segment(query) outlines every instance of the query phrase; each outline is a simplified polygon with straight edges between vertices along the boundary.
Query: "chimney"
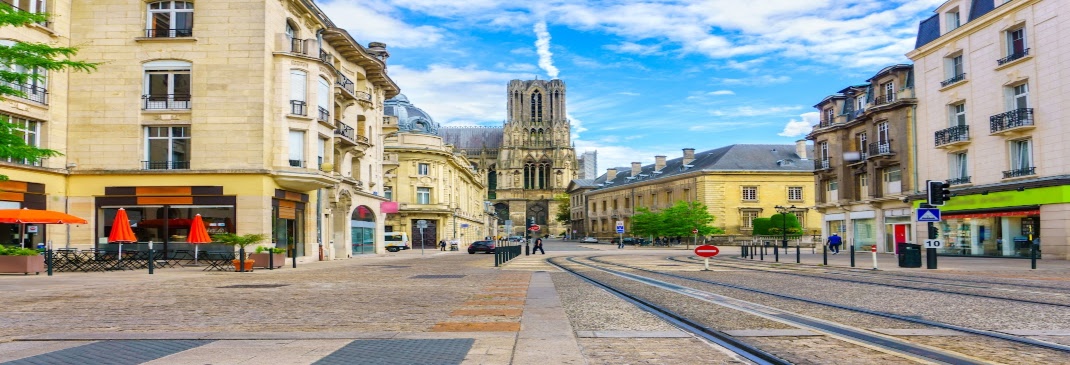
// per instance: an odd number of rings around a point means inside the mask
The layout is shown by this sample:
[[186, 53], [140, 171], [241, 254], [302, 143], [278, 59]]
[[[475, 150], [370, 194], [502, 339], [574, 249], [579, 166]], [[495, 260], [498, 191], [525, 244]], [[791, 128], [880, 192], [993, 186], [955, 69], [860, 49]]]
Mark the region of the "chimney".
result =
[[634, 177], [638, 175], [641, 171], [642, 170], [642, 166], [641, 162], [632, 162], [631, 165], [631, 176]]
[[655, 162], [654, 171], [660, 171], [665, 167], [666, 161], [666, 156], [662, 155], [658, 155], [656, 156], [655, 157]]
[[684, 148], [683, 151], [683, 155], [682, 164], [689, 164], [695, 159], [694, 154], [695, 149], [693, 148]]
[[368, 52], [385, 63], [390, 55], [386, 50], [387, 44], [380, 42], [370, 42], [367, 48]]
[[614, 180], [617, 174], [617, 169], [615, 168], [608, 168], [607, 171], [606, 177], [606, 181], [610, 181]]
[[799, 157], [802, 160], [806, 160], [808, 159], [807, 154], [807, 144], [806, 140], [797, 140], [796, 143], [796, 153]]

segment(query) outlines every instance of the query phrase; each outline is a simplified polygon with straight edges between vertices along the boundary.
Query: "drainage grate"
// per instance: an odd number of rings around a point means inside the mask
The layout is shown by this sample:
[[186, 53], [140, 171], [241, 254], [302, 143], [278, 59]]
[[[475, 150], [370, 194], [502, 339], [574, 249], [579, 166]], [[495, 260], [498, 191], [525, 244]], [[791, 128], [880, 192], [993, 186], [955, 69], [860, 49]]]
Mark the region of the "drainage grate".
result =
[[410, 277], [410, 279], [445, 279], [462, 278], [466, 276], [464, 275], [418, 275]]
[[266, 288], [275, 288], [287, 286], [290, 284], [240, 284], [238, 285], [233, 285], [218, 287], [219, 288], [251, 288], [255, 289]]
[[474, 339], [433, 339], [421, 340], [415, 339], [393, 340], [356, 340], [315, 362], [316, 365], [351, 364], [357, 363], [364, 364], [387, 365], [434, 364], [438, 365], [461, 364], [474, 343]]
[[73, 365], [88, 364], [138, 364], [154, 360], [214, 342], [213, 340], [177, 340], [155, 341], [131, 340], [111, 340], [94, 342], [84, 345], [51, 352], [8, 362], [3, 364], [27, 365], [42, 364], [69, 364]]

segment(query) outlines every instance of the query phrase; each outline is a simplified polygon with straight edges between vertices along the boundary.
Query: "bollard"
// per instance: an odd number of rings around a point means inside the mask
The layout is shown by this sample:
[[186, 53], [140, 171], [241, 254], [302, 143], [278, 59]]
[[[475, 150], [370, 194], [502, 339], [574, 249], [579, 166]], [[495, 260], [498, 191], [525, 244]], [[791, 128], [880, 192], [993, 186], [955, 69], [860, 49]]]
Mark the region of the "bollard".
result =
[[759, 247], [759, 257], [761, 261], [764, 261], [764, 257], [765, 251], [764, 247]]
[[871, 250], [873, 265], [873, 270], [878, 270], [877, 256], [877, 252], [876, 245], [872, 245], [874, 246], [871, 246]]
[[937, 248], [926, 248], [926, 259], [927, 269], [938, 269], [937, 254]]
[[773, 247], [774, 251], [774, 256], [775, 262], [779, 262], [779, 248], [775, 246]]
[[855, 248], [853, 244], [852, 243], [849, 247], [850, 259], [850, 267], [855, 267]]
[[[45, 252], [46, 254], [47, 276], [52, 276], [53, 274], [53, 252], [50, 248]], [[1035, 263], [1034, 266], [1035, 268]]]
[[799, 244], [797, 244], [796, 247], [796, 264], [801, 263], [801, 249]]
[[1031, 269], [1036, 269], [1037, 265], [1037, 257], [1038, 245], [1034, 243], [1030, 245], [1031, 265]]
[[827, 245], [823, 245], [823, 265], [827, 266], [828, 264], [828, 259], [827, 250], [828, 246]]
[[152, 275], [154, 274], [154, 253], [155, 255], [154, 249], [150, 248], [148, 254], [148, 261], [147, 265], [149, 274]]
[[296, 248], [295, 248], [291, 250], [292, 252], [292, 268], [297, 268], [296, 252]]

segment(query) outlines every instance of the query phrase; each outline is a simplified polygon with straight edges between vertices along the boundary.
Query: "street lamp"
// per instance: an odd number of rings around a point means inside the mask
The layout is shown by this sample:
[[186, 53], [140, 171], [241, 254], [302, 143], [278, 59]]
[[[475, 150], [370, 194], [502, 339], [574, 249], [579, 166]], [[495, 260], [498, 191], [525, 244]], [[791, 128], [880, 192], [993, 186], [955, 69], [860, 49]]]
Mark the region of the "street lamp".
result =
[[782, 222], [782, 247], [786, 250], [788, 246], [787, 234], [786, 225], [786, 214], [795, 209], [795, 204], [788, 207], [777, 205], [775, 208], [777, 212], [781, 214]]

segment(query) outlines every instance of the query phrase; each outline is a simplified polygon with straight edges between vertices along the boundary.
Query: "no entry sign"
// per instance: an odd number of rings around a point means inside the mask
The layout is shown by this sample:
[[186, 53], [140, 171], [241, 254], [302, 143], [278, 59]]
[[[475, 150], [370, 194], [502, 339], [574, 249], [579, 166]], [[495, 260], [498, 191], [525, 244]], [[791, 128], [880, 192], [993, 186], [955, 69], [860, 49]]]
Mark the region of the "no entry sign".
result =
[[716, 256], [719, 252], [718, 247], [710, 245], [703, 245], [695, 248], [694, 253], [701, 257], [707, 257], [705, 258]]

